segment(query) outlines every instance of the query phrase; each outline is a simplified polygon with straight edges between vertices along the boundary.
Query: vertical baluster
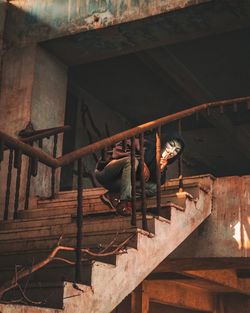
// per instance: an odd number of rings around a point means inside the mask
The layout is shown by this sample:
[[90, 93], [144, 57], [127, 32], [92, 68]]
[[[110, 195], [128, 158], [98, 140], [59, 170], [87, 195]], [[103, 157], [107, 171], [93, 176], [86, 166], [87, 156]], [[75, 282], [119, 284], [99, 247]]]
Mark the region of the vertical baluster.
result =
[[160, 216], [161, 214], [161, 172], [160, 168], [161, 150], [161, 129], [159, 126], [156, 131], [156, 176], [157, 194], [156, 193], [157, 201], [157, 215]]
[[4, 220], [8, 220], [9, 201], [10, 197], [11, 182], [12, 176], [12, 172], [13, 154], [13, 149], [10, 149], [9, 154], [8, 170], [7, 179], [6, 193], [5, 200], [4, 218]]
[[140, 142], [140, 162], [141, 180], [141, 189], [142, 197], [141, 201], [142, 219], [142, 229], [148, 231], [147, 218], [146, 219], [147, 209], [146, 195], [145, 188], [145, 184], [144, 165], [144, 134], [142, 133], [139, 138]]
[[77, 200], [77, 225], [76, 246], [76, 260], [75, 277], [75, 281], [79, 283], [81, 280], [81, 258], [82, 238], [82, 234], [83, 214], [83, 163], [82, 159], [78, 159], [78, 179]]
[[3, 160], [4, 156], [4, 141], [1, 137], [0, 140], [0, 165]]
[[131, 224], [134, 226], [136, 226], [136, 179], [135, 160], [135, 136], [131, 137], [131, 182], [132, 188], [131, 192], [132, 198], [132, 211]]
[[[179, 192], [183, 192], [184, 189], [183, 180], [182, 168], [183, 170], [182, 162], [182, 155], [181, 155], [178, 160], [178, 171], [179, 187]], [[182, 134], [182, 124], [180, 119], [178, 122], [178, 130], [180, 137]]]
[[29, 199], [30, 193], [31, 179], [31, 175], [32, 161], [30, 157], [29, 160], [27, 175], [26, 187], [25, 196], [25, 201], [24, 208], [26, 211], [29, 207]]
[[38, 144], [39, 148], [42, 149], [43, 147], [43, 139], [39, 139]]
[[[51, 171], [52, 169], [51, 180], [51, 198], [54, 199], [55, 197], [55, 180], [56, 168], [52, 168]], [[57, 147], [58, 137], [57, 133], [54, 137], [53, 155], [54, 158], [56, 158], [57, 154]]]
[[247, 101], [247, 109], [250, 110], [250, 101]]
[[17, 217], [17, 213], [19, 204], [19, 200], [20, 184], [21, 177], [22, 159], [22, 154], [21, 150], [16, 150], [15, 153], [14, 163], [14, 167], [17, 169], [16, 178], [16, 188], [15, 192], [14, 209], [14, 214], [13, 216], [15, 220]]
[[[3, 161], [4, 155], [4, 141], [1, 137], [0, 139], [0, 174], [1, 172], [1, 162]], [[0, 186], [2, 185], [0, 180]], [[1, 193], [1, 188], [0, 191]]]
[[[29, 162], [28, 166], [27, 177], [26, 185], [25, 198], [24, 210], [27, 210], [29, 207], [30, 188], [31, 184], [32, 166], [32, 164], [33, 162], [31, 158], [29, 158]], [[33, 142], [29, 145], [33, 146]]]

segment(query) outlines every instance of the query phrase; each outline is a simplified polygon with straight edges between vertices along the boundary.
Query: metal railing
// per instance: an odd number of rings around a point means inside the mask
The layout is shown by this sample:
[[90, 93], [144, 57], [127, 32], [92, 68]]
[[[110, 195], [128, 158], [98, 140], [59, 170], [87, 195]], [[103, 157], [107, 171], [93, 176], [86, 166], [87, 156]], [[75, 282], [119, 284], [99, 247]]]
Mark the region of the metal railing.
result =
[[[43, 133], [37, 134], [32, 137], [23, 139], [22, 141], [12, 137], [0, 131], [0, 164], [3, 160], [5, 147], [10, 150], [7, 177], [7, 190], [9, 190], [11, 183], [11, 178], [14, 158], [14, 167], [17, 171], [16, 178], [16, 186], [14, 206], [14, 218], [17, 217], [18, 204], [22, 161], [22, 155], [26, 155], [29, 159], [25, 206], [24, 209], [28, 209], [30, 181], [28, 177], [37, 176], [38, 164], [42, 163], [52, 169], [52, 183], [51, 198], [55, 196], [54, 186], [56, 169], [73, 163], [77, 160], [77, 174], [78, 178], [77, 187], [77, 222], [76, 269], [76, 281], [80, 280], [81, 266], [82, 230], [83, 218], [83, 158], [88, 155], [102, 150], [102, 156], [105, 157], [104, 151], [109, 147], [120, 141], [131, 139], [131, 160], [132, 170], [131, 174], [132, 192], [132, 211], [131, 224], [136, 226], [136, 194], [135, 155], [135, 136], [139, 136], [140, 148], [140, 163], [141, 173], [140, 177], [141, 185], [141, 208], [143, 229], [148, 231], [146, 213], [147, 215], [147, 205], [145, 187], [145, 180], [143, 168], [144, 162], [143, 148], [144, 146], [144, 132], [151, 130], [155, 130], [156, 142], [156, 169], [157, 167], [156, 180], [157, 191], [156, 193], [157, 215], [161, 215], [161, 174], [160, 169], [161, 147], [161, 126], [176, 121], [180, 121], [184, 118], [192, 115], [204, 110], [210, 110], [216, 107], [220, 107], [220, 112], [223, 113], [223, 107], [229, 105], [236, 105], [241, 103], [245, 103], [249, 106], [250, 97], [243, 97], [234, 99], [218, 101], [202, 104], [158, 119], [127, 130], [84, 147], [57, 158], [56, 156], [57, 134], [54, 129], [47, 130], [47, 133]], [[37, 147], [31, 145], [36, 140], [40, 140], [48, 136], [54, 136], [54, 141], [53, 156], [49, 155]], [[9, 193], [6, 193], [4, 219], [8, 219]], [[179, 187], [183, 188], [181, 168], [180, 163], [179, 180]], [[57, 131], [63, 132], [66, 128], [57, 128]]]

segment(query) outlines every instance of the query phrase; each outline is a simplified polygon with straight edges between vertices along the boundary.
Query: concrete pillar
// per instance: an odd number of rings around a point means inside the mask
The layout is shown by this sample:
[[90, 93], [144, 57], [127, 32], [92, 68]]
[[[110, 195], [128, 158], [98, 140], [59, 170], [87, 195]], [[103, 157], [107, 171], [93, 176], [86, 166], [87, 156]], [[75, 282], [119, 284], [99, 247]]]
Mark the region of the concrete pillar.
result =
[[[45, 129], [64, 125], [65, 108], [67, 89], [67, 67], [62, 64], [58, 60], [41, 48], [37, 46], [36, 51], [36, 59], [35, 63], [33, 84], [31, 100], [32, 105], [31, 108], [31, 121], [35, 129]], [[34, 192], [32, 193], [42, 196], [50, 195], [50, 185], [51, 181], [50, 179], [51, 170], [46, 166], [40, 165], [38, 177], [34, 186]], [[53, 136], [48, 140], [44, 140], [43, 150], [47, 153], [51, 155], [53, 154]], [[62, 142], [63, 136], [62, 134], [58, 136], [57, 152], [59, 156], [62, 154]], [[60, 169], [57, 170], [56, 189], [57, 191], [59, 187], [59, 183]]]
[[[21, 129], [25, 128], [28, 122], [32, 122], [35, 128], [38, 129], [60, 126], [64, 124], [64, 115], [67, 87], [67, 68], [56, 59], [37, 45], [32, 45], [19, 48], [10, 48], [4, 55], [2, 61], [2, 71], [0, 91], [0, 129], [5, 132], [15, 137]], [[47, 169], [44, 166], [39, 169], [39, 178], [33, 179], [32, 183], [33, 189], [33, 194], [39, 194], [46, 195], [50, 186], [50, 176]], [[5, 160], [2, 164], [2, 169], [0, 173], [0, 177], [2, 185], [0, 200], [0, 210], [3, 210], [6, 181], [8, 153], [5, 153]], [[21, 178], [20, 199], [20, 204], [19, 208], [23, 210], [23, 204], [27, 172], [27, 162], [24, 161]], [[52, 150], [52, 146], [51, 142], [45, 140], [44, 149], [48, 153]], [[13, 182], [11, 194], [11, 202], [13, 202], [15, 186], [15, 177], [13, 177]], [[60, 138], [58, 144], [58, 154], [61, 154], [62, 146], [62, 138]], [[1, 219], [3, 212], [0, 212]]]

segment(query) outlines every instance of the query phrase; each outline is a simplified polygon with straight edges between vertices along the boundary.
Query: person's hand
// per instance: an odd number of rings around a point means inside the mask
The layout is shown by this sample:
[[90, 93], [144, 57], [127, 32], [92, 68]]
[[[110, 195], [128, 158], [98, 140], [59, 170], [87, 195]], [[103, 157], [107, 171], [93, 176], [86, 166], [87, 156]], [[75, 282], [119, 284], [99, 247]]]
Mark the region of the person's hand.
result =
[[164, 170], [167, 165], [168, 161], [168, 159], [162, 158], [160, 160], [160, 168], [161, 172]]
[[147, 165], [145, 164], [147, 163], [144, 163], [144, 167], [143, 172], [144, 170], [144, 176], [145, 182], [148, 182], [150, 177], [150, 171]]

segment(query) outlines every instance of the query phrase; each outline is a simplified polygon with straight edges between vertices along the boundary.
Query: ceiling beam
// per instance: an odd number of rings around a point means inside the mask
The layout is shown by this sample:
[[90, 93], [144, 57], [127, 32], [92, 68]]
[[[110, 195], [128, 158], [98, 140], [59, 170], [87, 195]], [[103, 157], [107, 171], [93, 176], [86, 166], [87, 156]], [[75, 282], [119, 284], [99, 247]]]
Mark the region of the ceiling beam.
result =
[[172, 259], [166, 258], [154, 271], [154, 273], [163, 272], [173, 272], [177, 271], [178, 272], [182, 271], [195, 270], [228, 269], [250, 269], [250, 265], [249, 258], [243, 258], [235, 257], [237, 258], [232, 257], [228, 258], [223, 257], [219, 258], [215, 258], [211, 257], [212, 258], [194, 258], [176, 259]]
[[[91, 31], [84, 31], [70, 36], [62, 37], [41, 43], [66, 64], [73, 65], [91, 62], [98, 60], [135, 52], [160, 46], [174, 44], [185, 41], [223, 33], [249, 27], [250, 25], [250, 5], [248, 0], [234, 1], [236, 0], [222, 0], [218, 1], [211, 1], [198, 5], [191, 6], [187, 8], [163, 14], [154, 15], [147, 18], [128, 23], [124, 21], [120, 24]], [[18, 38], [12, 38], [12, 41], [18, 41]], [[10, 26], [14, 22], [10, 19]]]
[[208, 312], [213, 312], [215, 303], [215, 297], [212, 293], [205, 290], [201, 288], [190, 286], [180, 283], [173, 281], [156, 280], [156, 281], [151, 280], [149, 281], [143, 281], [143, 291], [148, 294], [150, 301], [165, 304], [171, 305], [184, 308]]
[[189, 276], [188, 277], [194, 278], [212, 283], [214, 283], [224, 287], [230, 291], [248, 295], [250, 295], [250, 283], [249, 285], [250, 279], [240, 279], [238, 278], [235, 270], [231, 269], [223, 269], [219, 270], [201, 270], [183, 271], [179, 273]]

